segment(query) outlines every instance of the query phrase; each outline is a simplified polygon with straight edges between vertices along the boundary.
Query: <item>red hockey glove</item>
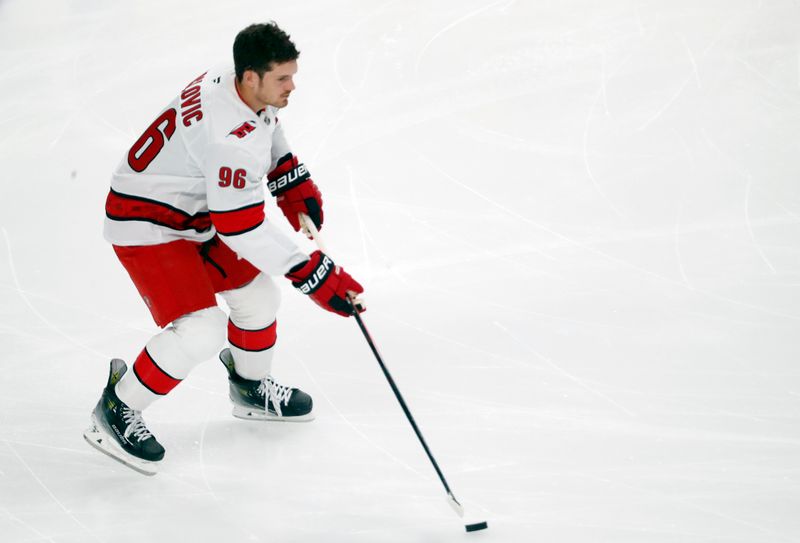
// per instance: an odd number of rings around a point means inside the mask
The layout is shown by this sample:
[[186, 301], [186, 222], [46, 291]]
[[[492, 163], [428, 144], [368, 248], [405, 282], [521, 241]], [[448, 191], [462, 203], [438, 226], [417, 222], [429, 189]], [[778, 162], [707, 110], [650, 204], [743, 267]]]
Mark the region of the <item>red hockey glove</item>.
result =
[[[335, 265], [329, 257], [320, 251], [315, 251], [310, 255], [310, 259], [306, 262], [293, 268], [286, 276], [299, 291], [310, 296], [312, 300], [324, 309], [346, 317], [353, 313], [353, 306], [348, 299], [348, 293], [358, 294], [363, 292], [363, 287], [339, 266]], [[360, 313], [364, 311], [363, 307], [357, 306]]]
[[294, 155], [289, 153], [277, 161], [276, 169], [269, 173], [267, 186], [273, 196], [277, 198], [277, 203], [295, 231], [300, 231], [298, 214], [303, 213], [309, 216], [317, 228], [321, 229], [323, 222], [322, 198], [318, 188], [311, 178], [304, 164], [300, 163]]

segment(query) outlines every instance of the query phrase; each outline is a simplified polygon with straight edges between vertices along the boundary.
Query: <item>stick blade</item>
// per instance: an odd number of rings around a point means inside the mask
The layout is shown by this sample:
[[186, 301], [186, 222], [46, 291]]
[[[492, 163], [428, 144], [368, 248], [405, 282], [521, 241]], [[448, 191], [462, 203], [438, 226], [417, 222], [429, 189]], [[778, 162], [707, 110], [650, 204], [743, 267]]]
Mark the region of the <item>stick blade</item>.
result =
[[463, 507], [457, 500], [451, 492], [448, 492], [447, 498], [447, 502], [460, 518], [463, 518], [464, 514], [464, 510]]

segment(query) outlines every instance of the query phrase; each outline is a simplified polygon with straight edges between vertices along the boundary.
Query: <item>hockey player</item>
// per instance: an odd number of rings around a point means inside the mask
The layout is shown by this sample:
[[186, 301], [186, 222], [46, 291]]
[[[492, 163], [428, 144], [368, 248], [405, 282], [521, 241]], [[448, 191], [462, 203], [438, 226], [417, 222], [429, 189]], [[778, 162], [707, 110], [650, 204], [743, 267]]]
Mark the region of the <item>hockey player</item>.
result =
[[[162, 331], [149, 340], [130, 368], [120, 359], [111, 360], [109, 380], [92, 414], [92, 424], [85, 434], [88, 443], [143, 473], [153, 474], [165, 450], [145, 425], [141, 412], [169, 392], [199, 363], [217, 354], [226, 339], [230, 346], [218, 354], [228, 373], [234, 417], [260, 420], [301, 421], [313, 418], [311, 397], [299, 389], [277, 383], [271, 374], [280, 292], [270, 276], [284, 276], [325, 310], [347, 317], [358, 307], [351, 299], [364, 289], [320, 250], [307, 255], [265, 218], [263, 181], [296, 232], [300, 230], [299, 214], [306, 214], [319, 229], [323, 223], [322, 197], [305, 166], [291, 152], [276, 112], [290, 101], [299, 53], [288, 35], [274, 23], [249, 25], [236, 36], [233, 47], [234, 67], [208, 71], [195, 78], [162, 110], [126, 154], [113, 174], [107, 200], [104, 233]], [[217, 306], [215, 294], [221, 294], [230, 309], [228, 316]]]

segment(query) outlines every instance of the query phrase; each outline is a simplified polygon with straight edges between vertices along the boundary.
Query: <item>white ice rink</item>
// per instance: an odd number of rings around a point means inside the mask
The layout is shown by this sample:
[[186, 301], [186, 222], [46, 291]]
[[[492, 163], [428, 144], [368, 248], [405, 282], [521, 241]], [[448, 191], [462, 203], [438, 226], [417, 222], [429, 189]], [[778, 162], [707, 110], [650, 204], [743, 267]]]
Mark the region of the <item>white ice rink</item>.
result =
[[[369, 2], [0, 0], [0, 543], [496, 542], [579, 543], [660, 542], [787, 543], [800, 541], [800, 6], [798, 0], [466, 0]], [[247, 423], [231, 417], [224, 368], [210, 359], [144, 416], [168, 452], [160, 475], [143, 477], [91, 449], [81, 438], [114, 356], [131, 360], [157, 328], [101, 232], [110, 171], [160, 109], [206, 67], [229, 58], [233, 37], [246, 24], [274, 19], [291, 34], [301, 51], [298, 88], [282, 117], [293, 147], [321, 188], [326, 203], [325, 235], [333, 253], [367, 288], [368, 325], [457, 497], [465, 504], [469, 520], [488, 520], [489, 530], [468, 534], [446, 503], [444, 491], [355, 324], [322, 311], [285, 283], [275, 375], [314, 396], [317, 420], [305, 425]], [[282, 214], [270, 203], [267, 215], [289, 232]]]

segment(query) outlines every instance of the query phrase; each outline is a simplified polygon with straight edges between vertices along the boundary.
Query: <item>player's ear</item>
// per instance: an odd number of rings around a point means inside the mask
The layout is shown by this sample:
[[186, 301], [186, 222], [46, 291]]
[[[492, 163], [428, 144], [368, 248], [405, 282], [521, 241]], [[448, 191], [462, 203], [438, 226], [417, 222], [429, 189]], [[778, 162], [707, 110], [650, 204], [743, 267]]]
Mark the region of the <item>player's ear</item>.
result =
[[242, 82], [249, 88], [255, 88], [258, 86], [259, 78], [257, 72], [253, 70], [248, 69], [243, 72]]

